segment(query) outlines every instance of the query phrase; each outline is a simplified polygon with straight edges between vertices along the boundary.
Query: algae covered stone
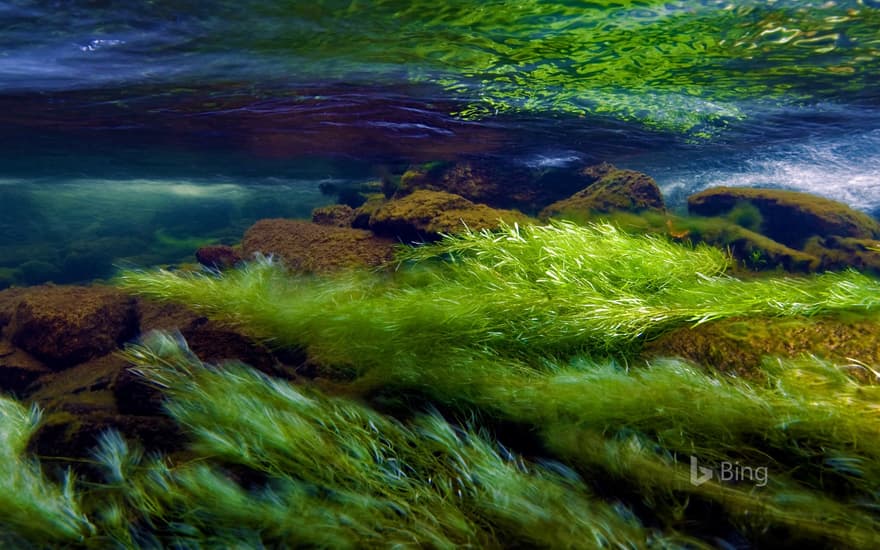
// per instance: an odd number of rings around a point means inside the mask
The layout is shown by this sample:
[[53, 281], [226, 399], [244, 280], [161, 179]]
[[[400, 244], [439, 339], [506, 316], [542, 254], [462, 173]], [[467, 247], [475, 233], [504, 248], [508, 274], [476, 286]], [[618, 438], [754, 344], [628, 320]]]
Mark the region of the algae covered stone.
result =
[[849, 237], [861, 239], [874, 239], [880, 237], [880, 223], [869, 216], [836, 201], [801, 192], [773, 189], [716, 187], [691, 195], [688, 199], [688, 208], [691, 214], [706, 216], [722, 216], [744, 203], [755, 206], [762, 216], [761, 233], [789, 247], [801, 249], [809, 238], [815, 235]]
[[321, 225], [340, 227], [351, 227], [355, 217], [355, 209], [348, 205], [344, 204], [335, 204], [327, 206], [313, 209], [312, 214], [312, 222]]
[[10, 319], [9, 333], [14, 344], [56, 368], [63, 368], [108, 353], [135, 335], [138, 329], [138, 318], [135, 299], [115, 289], [98, 287], [65, 287], [44, 286], [33, 288], [21, 297], [14, 308]]
[[377, 236], [368, 231], [358, 229], [327, 226], [299, 220], [277, 219], [267, 219], [256, 222], [245, 234], [242, 245], [245, 254], [252, 257], [256, 253], [279, 256], [284, 259], [288, 266], [296, 270], [308, 272], [327, 272], [356, 267], [375, 267], [391, 260], [394, 242]]
[[542, 219], [563, 215], [575, 215], [581, 217], [588, 217], [592, 214], [600, 214], [616, 212], [630, 212], [641, 213], [646, 211], [665, 212], [665, 206], [661, 192], [655, 181], [650, 176], [633, 170], [619, 169], [607, 163], [585, 168], [582, 172], [585, 178], [593, 178], [595, 181], [585, 188], [566, 199], [555, 202], [541, 211], [540, 215]]
[[482, 203], [498, 208], [516, 208], [528, 212], [536, 212], [551, 202], [564, 198], [593, 181], [580, 171], [566, 168], [550, 168], [534, 170], [522, 165], [506, 164], [496, 162], [470, 160], [457, 162], [435, 162], [411, 167], [401, 176], [397, 197], [419, 190], [441, 191], [459, 195], [477, 203]]
[[440, 191], [418, 190], [404, 197], [387, 202], [374, 212], [370, 218], [369, 226], [375, 233], [395, 237], [404, 241], [436, 241], [440, 235], [461, 232], [468, 228], [472, 230], [492, 229], [500, 227], [502, 221], [511, 224], [528, 224], [533, 220], [518, 211], [495, 209], [483, 204], [476, 204], [461, 196]]

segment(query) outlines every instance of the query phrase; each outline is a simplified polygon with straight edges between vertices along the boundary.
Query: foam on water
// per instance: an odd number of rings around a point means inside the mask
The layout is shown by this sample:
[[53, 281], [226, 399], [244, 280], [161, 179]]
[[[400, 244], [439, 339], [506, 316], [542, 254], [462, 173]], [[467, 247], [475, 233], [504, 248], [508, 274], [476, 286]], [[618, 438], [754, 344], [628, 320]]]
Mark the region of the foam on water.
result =
[[758, 145], [736, 151], [715, 150], [691, 157], [676, 155], [659, 158], [635, 160], [629, 164], [654, 176], [664, 193], [674, 205], [680, 205], [687, 195], [707, 188], [721, 186], [776, 188], [808, 192], [845, 203], [856, 209], [871, 212], [880, 210], [880, 129], [830, 137], [817, 136], [785, 143]]

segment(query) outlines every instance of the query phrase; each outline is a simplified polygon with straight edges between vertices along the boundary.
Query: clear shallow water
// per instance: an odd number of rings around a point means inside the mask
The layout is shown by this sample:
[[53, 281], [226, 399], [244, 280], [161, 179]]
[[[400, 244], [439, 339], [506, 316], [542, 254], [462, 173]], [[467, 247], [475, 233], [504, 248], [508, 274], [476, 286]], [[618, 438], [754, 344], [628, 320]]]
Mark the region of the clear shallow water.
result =
[[[0, 210], [0, 285], [104, 276], [120, 261], [155, 263], [183, 261], [193, 242], [232, 242], [253, 219], [266, 216], [307, 216], [312, 207], [335, 200], [319, 193], [320, 182], [363, 182], [415, 162], [477, 156], [539, 168], [607, 161], [655, 176], [674, 207], [690, 193], [710, 185], [758, 185], [801, 189], [838, 199], [869, 212], [880, 209], [880, 91], [874, 82], [880, 71], [880, 4], [869, 0], [830, 2], [619, 1], [615, 2], [511, 1], [426, 3], [421, 1], [217, 2], [80, 1], [0, 1]], [[96, 241], [105, 243], [96, 268], [70, 255]], [[131, 240], [126, 246], [100, 241], [108, 235]]]

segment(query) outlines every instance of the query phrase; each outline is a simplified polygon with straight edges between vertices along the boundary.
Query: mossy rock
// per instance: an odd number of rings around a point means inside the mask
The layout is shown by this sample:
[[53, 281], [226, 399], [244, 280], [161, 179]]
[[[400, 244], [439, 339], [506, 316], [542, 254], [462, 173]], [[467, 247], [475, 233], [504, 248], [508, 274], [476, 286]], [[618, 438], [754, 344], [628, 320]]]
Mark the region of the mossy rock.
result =
[[437, 191], [419, 190], [407, 196], [389, 201], [372, 214], [369, 224], [371, 230], [378, 234], [394, 237], [405, 242], [420, 241], [433, 241], [439, 239], [441, 235], [459, 232], [467, 228], [472, 230], [493, 229], [498, 227], [502, 221], [511, 224], [517, 223], [522, 224], [535, 223], [532, 219], [517, 211], [496, 209], [482, 204], [476, 204], [461, 196], [449, 193]]
[[312, 222], [321, 225], [325, 225], [337, 227], [351, 227], [355, 217], [355, 210], [350, 206], [343, 204], [336, 204], [313, 209], [312, 214]]
[[395, 196], [399, 198], [418, 190], [442, 191], [458, 195], [474, 202], [505, 209], [513, 208], [532, 213], [552, 202], [565, 197], [591, 183], [589, 177], [576, 170], [554, 168], [535, 171], [524, 166], [485, 161], [440, 162], [411, 167], [402, 176]]
[[139, 321], [134, 298], [116, 289], [100, 287], [52, 286], [29, 287], [19, 298], [12, 313], [8, 329], [11, 342], [54, 368], [64, 368], [110, 352], [137, 334]]
[[366, 230], [319, 225], [308, 221], [281, 219], [267, 219], [259, 221], [248, 229], [243, 239], [242, 246], [245, 256], [250, 257], [257, 253], [277, 256], [283, 259], [288, 266], [296, 271], [326, 273], [343, 269], [381, 266], [393, 258], [394, 241], [379, 237]]
[[562, 216], [588, 217], [593, 214], [602, 214], [616, 212], [630, 212], [639, 213], [647, 211], [664, 212], [665, 206], [660, 189], [651, 177], [636, 171], [616, 168], [608, 163], [587, 168], [582, 171], [585, 178], [597, 178], [595, 182], [568, 198], [555, 202], [542, 210], [539, 217], [543, 219]]
[[750, 204], [757, 208], [763, 219], [760, 232], [770, 238], [795, 249], [801, 249], [812, 236], [837, 236], [864, 239], [880, 238], [880, 223], [866, 214], [856, 211], [841, 203], [832, 200], [801, 192], [771, 189], [717, 187], [697, 193], [688, 197], [688, 208], [691, 213], [704, 216], [720, 216], [728, 213], [744, 203]]
[[33, 383], [40, 377], [53, 371], [34, 357], [4, 340], [0, 340], [0, 392], [11, 393], [21, 396], [25, 395]]
[[[642, 358], [676, 357], [738, 376], [758, 379], [764, 374], [761, 365], [764, 358], [769, 356], [795, 358], [809, 353], [842, 364], [853, 364], [855, 360], [869, 366], [880, 365], [880, 332], [877, 328], [878, 319], [876, 315], [843, 315], [806, 318], [738, 318], [708, 323], [694, 327], [685, 327], [672, 331], [645, 345], [642, 351]], [[869, 371], [856, 368], [852, 372], [866, 381], [872, 377]]]
[[695, 222], [691, 221], [690, 226], [694, 228], [689, 232], [691, 242], [701, 242], [729, 250], [732, 256], [748, 269], [756, 271], [763, 271], [781, 268], [788, 272], [805, 273], [817, 271], [820, 266], [819, 258], [811, 254], [788, 247], [767, 237], [721, 219], [708, 219]]
[[[747, 272], [776, 270], [780, 269], [797, 273], [813, 272], [820, 269], [821, 263], [818, 257], [803, 251], [793, 249], [755, 232], [740, 226], [725, 218], [682, 217], [650, 211], [639, 214], [624, 212], [617, 212], [601, 217], [632, 233], [647, 233], [662, 234], [679, 242], [694, 244], [703, 243], [728, 251], [737, 262], [734, 267], [742, 273], [743, 269]], [[580, 222], [585, 220], [575, 219]]]
[[195, 253], [196, 260], [202, 265], [210, 268], [219, 270], [230, 269], [242, 261], [240, 254], [235, 248], [227, 245], [209, 245], [199, 248]]
[[880, 275], [880, 241], [871, 239], [860, 239], [834, 236], [830, 237], [822, 237], [816, 236], [808, 240], [804, 247], [805, 251], [819, 258], [821, 269], [826, 270], [838, 270], [850, 267]]
[[365, 202], [353, 212], [354, 216], [351, 222], [352, 227], [360, 229], [369, 229], [369, 225], [370, 219], [374, 213], [380, 209], [388, 200], [384, 194], [377, 193], [368, 196]]

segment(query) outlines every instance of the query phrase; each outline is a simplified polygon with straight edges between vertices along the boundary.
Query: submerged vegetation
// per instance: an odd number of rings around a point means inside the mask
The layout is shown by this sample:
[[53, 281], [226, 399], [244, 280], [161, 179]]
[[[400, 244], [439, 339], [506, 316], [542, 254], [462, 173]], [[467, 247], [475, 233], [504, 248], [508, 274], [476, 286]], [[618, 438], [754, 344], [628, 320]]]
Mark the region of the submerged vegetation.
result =
[[332, 364], [382, 365], [389, 361], [389, 353], [403, 357], [424, 356], [457, 348], [486, 349], [508, 356], [532, 358], [570, 353], [619, 354], [671, 328], [741, 315], [810, 315], [843, 310], [873, 310], [880, 306], [880, 282], [853, 271], [809, 277], [744, 281], [723, 274], [730, 262], [723, 252], [707, 246], [687, 247], [658, 236], [632, 236], [607, 223], [583, 227], [562, 221], [546, 226], [508, 226], [499, 232], [483, 231], [451, 236], [436, 244], [401, 251], [398, 258], [409, 265], [390, 276], [366, 276], [357, 273], [322, 279], [288, 275], [281, 266], [265, 258], [221, 277], [165, 271], [127, 272], [120, 278], [123, 286], [143, 295], [178, 300], [239, 325], [251, 335], [285, 345], [307, 346], [314, 357]]
[[[0, 534], [4, 540], [46, 540], [33, 523], [36, 512], [58, 544], [141, 546], [260, 545], [502, 547], [517, 543], [541, 547], [695, 547], [736, 543], [871, 547], [880, 543], [876, 526], [880, 477], [876, 386], [859, 382], [849, 370], [816, 358], [765, 361], [760, 378], [740, 380], [673, 359], [626, 367], [641, 343], [670, 329], [730, 317], [807, 316], [877, 310], [880, 282], [854, 272], [791, 279], [769, 278], [742, 281], [725, 274], [730, 260], [716, 248], [683, 246], [657, 236], [633, 236], [607, 224], [552, 224], [450, 235], [437, 243], [399, 250], [397, 270], [318, 277], [295, 275], [267, 258], [225, 273], [125, 272], [120, 284], [143, 295], [185, 303], [277, 347], [304, 346], [312, 361], [357, 375], [335, 386], [345, 399], [264, 376], [242, 364], [203, 365], [179, 338], [155, 332], [125, 352], [138, 373], [167, 396], [166, 410], [190, 435], [186, 458], [149, 456], [109, 433], [94, 456], [106, 471], [103, 482], [78, 483], [70, 476], [64, 490], [45, 480], [23, 450], [37, 418], [12, 400], [2, 400], [3, 472], [0, 512]], [[14, 490], [25, 479], [29, 490]]]
[[[129, 348], [128, 356], [148, 380], [168, 393], [167, 412], [187, 429], [199, 459], [179, 464], [160, 457], [146, 457], [114, 433], [107, 433], [94, 457], [104, 472], [104, 480], [87, 488], [82, 499], [93, 522], [86, 521], [71, 493], [62, 496], [27, 463], [18, 444], [3, 454], [3, 472], [32, 474], [25, 491], [6, 490], [0, 496], [0, 510], [18, 512], [0, 519], [0, 540], [29, 540], [39, 542], [80, 543], [88, 547], [173, 545], [191, 547], [238, 544], [248, 547], [292, 543], [328, 548], [427, 546], [438, 548], [499, 547], [526, 542], [543, 547], [609, 546], [634, 548], [661, 537], [640, 525], [625, 509], [591, 498], [582, 480], [562, 466], [530, 464], [474, 431], [454, 427], [435, 413], [419, 415], [406, 426], [349, 400], [330, 399], [268, 378], [245, 366], [227, 365], [220, 369], [201, 364], [178, 339], [153, 333], [144, 345]], [[29, 436], [31, 422], [17, 404], [3, 398], [0, 404], [15, 413], [2, 416], [2, 432]], [[228, 475], [236, 467], [241, 484]]]

